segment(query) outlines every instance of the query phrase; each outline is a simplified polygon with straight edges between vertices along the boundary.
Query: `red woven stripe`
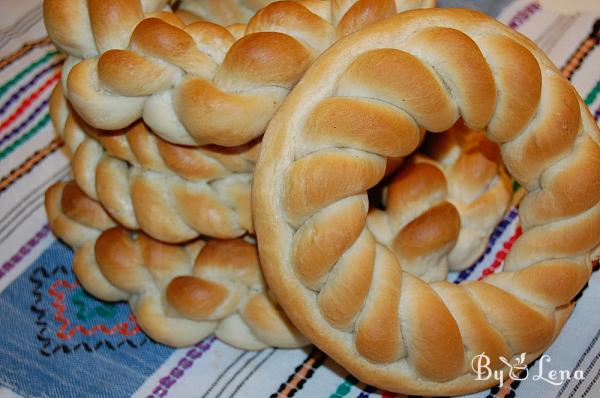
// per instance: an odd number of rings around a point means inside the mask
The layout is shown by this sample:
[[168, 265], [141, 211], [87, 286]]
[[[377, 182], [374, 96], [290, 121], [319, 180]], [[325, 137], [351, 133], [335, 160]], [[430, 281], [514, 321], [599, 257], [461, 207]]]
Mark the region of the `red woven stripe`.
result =
[[60, 77], [60, 72], [58, 72], [47, 80], [35, 91], [28, 97], [24, 99], [16, 110], [4, 121], [0, 125], [0, 132], [10, 126], [17, 118], [23, 114], [26, 110], [34, 101], [40, 97], [40, 95], [56, 82]]

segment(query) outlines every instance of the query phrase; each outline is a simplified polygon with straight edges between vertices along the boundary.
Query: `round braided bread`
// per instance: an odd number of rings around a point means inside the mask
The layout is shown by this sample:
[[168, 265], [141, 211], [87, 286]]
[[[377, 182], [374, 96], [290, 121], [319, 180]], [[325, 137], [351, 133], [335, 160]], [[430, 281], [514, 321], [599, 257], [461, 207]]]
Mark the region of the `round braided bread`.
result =
[[368, 213], [367, 224], [375, 239], [393, 251], [404, 269], [427, 282], [446, 280], [449, 270], [458, 271], [470, 266], [484, 251], [489, 237], [508, 209], [512, 195], [510, 180], [503, 168], [498, 145], [487, 140], [482, 132], [469, 131], [462, 123], [458, 123], [444, 134], [429, 134], [424, 143], [419, 149], [420, 153], [412, 157], [394, 177], [386, 189], [384, 202], [386, 210], [373, 209]]
[[69, 55], [63, 69], [63, 88], [67, 97], [79, 115], [89, 124], [97, 128], [112, 130], [121, 129], [142, 118], [153, 131], [170, 142], [188, 145], [203, 145], [240, 146], [261, 135], [274, 112], [316, 56], [338, 38], [409, 7], [432, 5], [433, 0], [369, 0], [277, 2], [269, 5], [255, 14], [246, 27], [245, 36], [236, 41], [231, 31], [209, 22], [198, 22], [185, 26], [174, 14], [160, 13], [145, 19], [142, 11], [149, 7], [137, 0], [69, 0], [66, 6], [63, 0], [44, 0], [44, 14], [46, 26], [54, 43]]
[[[51, 100], [50, 109], [55, 128], [65, 139], [73, 155], [73, 168], [75, 180], [88, 196], [101, 202], [114, 219], [129, 229], [140, 229], [154, 238], [171, 243], [182, 242], [203, 235], [224, 239], [238, 237], [248, 232], [253, 233], [250, 208], [250, 181], [258, 144], [256, 140], [231, 148], [211, 146], [195, 149], [169, 144], [165, 140], [154, 137], [143, 123], [137, 122], [113, 133], [95, 130], [75, 114], [69, 116], [69, 107], [57, 86]], [[292, 3], [274, 5], [261, 11], [248, 31], [279, 29], [285, 22], [286, 32], [301, 38], [322, 19], [303, 6], [321, 14], [333, 6], [328, 1], [320, 1], [298, 4]], [[389, 14], [394, 7], [418, 5], [414, 2], [384, 3], [354, 0], [336, 3], [335, 7], [345, 10], [339, 27], [345, 26], [344, 32], [348, 32]], [[198, 47], [220, 61], [233, 42], [233, 37], [223, 28], [210, 24], [198, 24], [193, 32], [201, 34], [206, 45]], [[161, 33], [177, 32], [180, 38], [189, 34], [178, 28], [150, 32], [151, 40], [157, 40]], [[289, 65], [282, 65], [277, 58], [268, 60], [269, 66], [261, 72], [273, 74], [271, 68], [289, 69]], [[61, 26], [56, 23], [60, 18], [52, 13], [53, 7], [50, 0], [47, 24], [60, 30]], [[117, 64], [114, 71], [117, 77], [123, 78], [124, 65]], [[172, 14], [163, 13], [156, 16], [174, 22]], [[93, 14], [101, 21], [102, 12], [98, 11]], [[253, 42], [252, 46], [259, 46], [267, 42]], [[228, 114], [223, 119], [237, 121]], [[64, 77], [70, 72], [67, 65]], [[166, 22], [156, 21], [160, 27]], [[258, 47], [248, 50], [256, 53]], [[246, 61], [241, 67], [248, 68]], [[286, 35], [289, 40], [298, 41]], [[126, 79], [131, 82], [129, 74]]]
[[112, 134], [92, 128], [71, 111], [59, 84], [51, 95], [49, 107], [55, 130], [65, 141], [72, 158], [72, 169], [75, 180], [81, 189], [91, 198], [100, 202], [113, 218], [128, 229], [143, 231], [152, 237], [169, 243], [184, 242], [202, 235], [223, 239], [228, 239], [242, 236], [247, 232], [253, 233], [250, 206], [250, 183], [259, 144], [255, 142], [233, 148], [210, 146], [198, 148], [183, 147], [166, 142], [150, 132], [143, 122], [138, 122], [121, 131]]
[[269, 346], [292, 348], [308, 344], [268, 294], [261, 274], [256, 246], [241, 239], [198, 241], [184, 245], [170, 245], [154, 240], [143, 234], [133, 233], [115, 225], [100, 204], [85, 196], [74, 182], [56, 184], [47, 189], [45, 205], [51, 227], [57, 235], [76, 250], [72, 266], [83, 287], [94, 296], [107, 301], [128, 301], [138, 324], [154, 340], [175, 347], [191, 345], [213, 333], [225, 342], [241, 348], [255, 350]]
[[[253, 214], [262, 267], [266, 280], [291, 320], [309, 339], [359, 379], [384, 389], [418, 395], [468, 394], [497, 383], [492, 377], [478, 380], [470, 363], [476, 355], [484, 353], [490, 358], [490, 369], [507, 369], [500, 359], [523, 355], [527, 364], [541, 354], [557, 336], [572, 308], [571, 301], [585, 285], [600, 251], [600, 132], [583, 101], [547, 57], [528, 39], [483, 14], [465, 10], [412, 10], [385, 20], [333, 44], [310, 68], [272, 120], [263, 140], [253, 181]], [[503, 271], [480, 281], [456, 285], [446, 282], [427, 283], [404, 271], [392, 252], [376, 242], [366, 226], [368, 203], [366, 191], [384, 176], [387, 156], [405, 156], [414, 151], [420, 140], [418, 125], [430, 131], [446, 131], [461, 117], [471, 130], [485, 130], [487, 138], [499, 144], [506, 169], [528, 191], [520, 206], [523, 233], [506, 258]]]

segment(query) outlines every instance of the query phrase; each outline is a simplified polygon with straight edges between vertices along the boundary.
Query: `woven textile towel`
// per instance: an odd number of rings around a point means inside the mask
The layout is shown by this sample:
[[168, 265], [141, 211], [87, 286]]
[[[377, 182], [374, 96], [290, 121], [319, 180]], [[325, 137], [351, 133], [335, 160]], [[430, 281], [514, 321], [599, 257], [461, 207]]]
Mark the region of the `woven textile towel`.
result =
[[[0, 304], [0, 396], [15, 397], [187, 397], [193, 396], [246, 398], [256, 396], [362, 398], [393, 397], [397, 395], [358, 381], [318, 349], [266, 349], [258, 352], [239, 350], [212, 337], [186, 349], [174, 349], [153, 342], [139, 329], [127, 304], [109, 304], [87, 295], [77, 281], [71, 267], [73, 252], [50, 232], [43, 204], [43, 192], [56, 181], [71, 179], [63, 141], [57, 138], [52, 127], [47, 102], [53, 87], [58, 80], [63, 59], [45, 35], [41, 2], [34, 0], [5, 0], [0, 18]], [[600, 279], [595, 271], [557, 339], [545, 352], [549, 357], [539, 359], [518, 374], [520, 381], [508, 380], [500, 386], [475, 394], [467, 398], [600, 397], [600, 344], [598, 308], [600, 297]], [[512, 28], [535, 40], [573, 84], [596, 119], [600, 119], [600, 88], [598, 68], [600, 57], [598, 11], [563, 16], [530, 0], [500, 1], [439, 0], [441, 6], [456, 5], [484, 9]], [[518, 210], [512, 207], [494, 231], [483, 255], [464, 271], [449, 273], [450, 281], [473, 281], [503, 269], [504, 259], [521, 232]], [[565, 370], [572, 374], [578, 370], [584, 374], [583, 379], [557, 380], [556, 385], [532, 377]]]

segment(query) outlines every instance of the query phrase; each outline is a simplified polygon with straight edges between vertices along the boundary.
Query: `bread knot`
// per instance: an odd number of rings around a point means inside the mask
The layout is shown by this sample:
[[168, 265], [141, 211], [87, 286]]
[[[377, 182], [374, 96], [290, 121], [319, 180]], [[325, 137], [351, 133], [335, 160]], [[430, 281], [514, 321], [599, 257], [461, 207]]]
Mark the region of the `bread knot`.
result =
[[141, 118], [157, 134], [166, 140], [178, 144], [197, 146], [212, 144], [223, 146], [241, 146], [261, 136], [275, 111], [318, 54], [339, 38], [406, 8], [432, 5], [432, 0], [409, 1], [375, 0], [331, 2], [327, 1], [305, 2], [282, 1], [267, 5], [250, 19], [241, 38], [235, 38], [239, 25], [231, 30], [209, 22], [201, 21], [186, 25], [175, 14], [157, 11], [165, 3], [158, 1], [93, 1], [71, 0], [66, 4], [58, 0], [45, 0], [44, 5], [45, 22], [50, 36], [58, 47], [68, 54], [62, 77], [63, 90], [77, 112], [87, 123], [96, 128], [111, 130], [123, 129]]
[[131, 230], [141, 230], [158, 240], [171, 243], [184, 242], [202, 235], [223, 239], [236, 238], [253, 231], [250, 207], [250, 191], [251, 177], [260, 142], [252, 142], [242, 146], [229, 148], [216, 146], [188, 147], [173, 144], [155, 136], [141, 120], [120, 131], [105, 131], [96, 129], [86, 124], [70, 107], [62, 94], [61, 86], [56, 86], [50, 100], [50, 112], [55, 130], [65, 141], [70, 154], [74, 179], [87, 196], [100, 202], [109, 214], [120, 224]]
[[238, 23], [247, 23], [252, 16], [260, 9], [275, 1], [273, 0], [184, 0], [179, 3], [176, 12], [178, 16], [195, 20], [205, 20], [213, 22], [223, 26], [226, 26]]
[[256, 245], [243, 239], [225, 240], [198, 240], [182, 245], [173, 245], [158, 241], [142, 233], [129, 231], [115, 224], [99, 203], [85, 196], [75, 183], [71, 181], [52, 185], [46, 193], [45, 204], [51, 228], [62, 239], [76, 250], [73, 265], [76, 274], [83, 287], [94, 296], [107, 301], [128, 301], [138, 324], [154, 340], [175, 347], [191, 345], [213, 333], [223, 341], [241, 348], [255, 350], [270, 346], [287, 348], [303, 346], [308, 343], [289, 321], [274, 299], [269, 295], [261, 273]]
[[404, 269], [428, 282], [446, 280], [449, 271], [459, 271], [471, 265], [484, 251], [489, 237], [508, 209], [512, 198], [512, 188], [510, 180], [503, 166], [498, 145], [486, 139], [483, 132], [477, 132], [467, 129], [461, 121], [448, 131], [440, 134], [429, 134], [417, 153], [405, 160], [399, 171], [384, 189], [384, 200], [385, 210], [373, 209], [368, 213], [367, 224], [375, 239], [393, 251]]
[[[50, 0], [46, 0], [46, 24], [57, 45], [70, 54], [63, 71], [63, 84], [55, 89], [50, 102], [50, 111], [55, 129], [64, 138], [71, 153], [74, 179], [87, 195], [100, 202], [116, 221], [130, 229], [140, 229], [154, 238], [170, 243], [183, 242], [202, 235], [224, 239], [235, 238], [254, 231], [250, 212], [250, 187], [260, 136], [275, 110], [315, 57], [333, 41], [405, 8], [432, 6], [432, 0], [406, 1], [280, 2], [271, 4], [257, 12], [244, 29], [244, 35], [236, 39], [234, 31], [206, 22], [185, 25], [175, 15], [164, 12], [133, 12], [135, 0], [129, 2], [130, 15], [143, 16], [133, 25], [128, 43], [105, 48], [96, 43], [94, 55], [72, 50], [72, 46], [61, 41], [60, 30], [91, 29], [91, 35], [98, 30], [94, 26], [115, 23], [106, 13], [112, 0], [98, 7], [91, 3], [78, 10], [90, 12], [91, 24], [60, 25], [65, 13]], [[200, 126], [204, 138], [195, 140], [185, 126]], [[106, 29], [101, 31], [101, 38], [112, 34]], [[175, 115], [173, 106], [183, 111]], [[123, 115], [123, 121], [112, 124]], [[134, 103], [144, 104], [136, 109]]]

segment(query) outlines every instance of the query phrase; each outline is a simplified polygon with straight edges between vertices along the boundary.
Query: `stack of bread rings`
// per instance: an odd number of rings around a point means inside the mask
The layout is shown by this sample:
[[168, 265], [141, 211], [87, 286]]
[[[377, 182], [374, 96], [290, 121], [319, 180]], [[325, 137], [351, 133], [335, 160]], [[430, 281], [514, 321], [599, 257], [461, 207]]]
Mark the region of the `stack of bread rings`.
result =
[[139, 325], [152, 339], [173, 346], [192, 345], [213, 332], [222, 340], [240, 348], [298, 347], [308, 343], [289, 321], [267, 291], [258, 262], [250, 205], [251, 182], [261, 137], [274, 112], [317, 55], [337, 39], [374, 22], [408, 8], [432, 5], [430, 0], [389, 2], [367, 1], [261, 2], [267, 5], [250, 18], [248, 10], [264, 4], [213, 1], [185, 0], [174, 14], [164, 1], [116, 0], [105, 1], [47, 0], [44, 4], [45, 24], [53, 42], [67, 55], [61, 81], [50, 98], [50, 113], [56, 131], [64, 140], [71, 159], [74, 181], [53, 186], [46, 194], [47, 213], [54, 232], [75, 249], [74, 271], [85, 289], [98, 298], [111, 301], [128, 300]]
[[[431, 9], [433, 0], [363, 0], [233, 1], [185, 0], [172, 6], [161, 0], [44, 0], [44, 19], [51, 39], [66, 55], [62, 78], [49, 100], [52, 122], [70, 154], [74, 181], [57, 183], [46, 192], [46, 209], [53, 232], [75, 250], [73, 269], [85, 290], [103, 300], [128, 302], [140, 327], [154, 340], [172, 346], [189, 346], [214, 333], [223, 341], [244, 349], [291, 348], [313, 343], [364, 382], [399, 393], [441, 395], [471, 393], [491, 386], [495, 380], [478, 380], [469, 365], [475, 354], [488, 353], [494, 370], [506, 366], [500, 359], [523, 355], [530, 363], [553, 342], [572, 309], [572, 300], [586, 284], [600, 252], [600, 133], [580, 97], [535, 44], [490, 18], [472, 11]], [[488, 238], [513, 202], [512, 178], [527, 190], [519, 210], [523, 234], [515, 243], [501, 271], [479, 282], [447, 283], [448, 272], [466, 269], [483, 253]]]

